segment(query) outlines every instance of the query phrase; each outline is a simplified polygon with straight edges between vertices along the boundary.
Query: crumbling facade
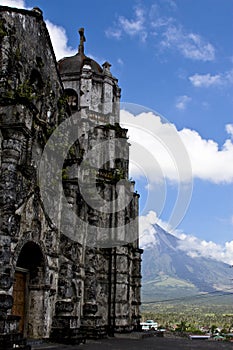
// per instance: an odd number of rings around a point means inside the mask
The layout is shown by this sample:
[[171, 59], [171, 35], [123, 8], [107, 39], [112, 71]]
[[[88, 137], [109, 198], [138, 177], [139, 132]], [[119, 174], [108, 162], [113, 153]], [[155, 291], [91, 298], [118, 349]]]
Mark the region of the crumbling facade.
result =
[[[31, 11], [0, 7], [0, 39], [1, 43], [0, 60], [0, 160], [1, 164], [0, 183], [0, 342], [9, 347], [13, 344], [20, 344], [20, 334], [25, 337], [38, 339], [47, 338], [65, 342], [78, 342], [79, 336], [100, 337], [116, 332], [136, 330], [140, 325], [140, 281], [141, 251], [138, 246], [138, 194], [134, 192], [134, 183], [128, 180], [129, 145], [127, 139], [127, 130], [120, 127], [119, 122], [120, 89], [116, 79], [112, 76], [109, 63], [105, 62], [102, 67], [96, 62], [85, 55], [84, 48], [85, 38], [83, 29], [79, 30], [80, 40], [78, 52], [75, 56], [62, 59], [57, 63], [41, 11], [37, 7]], [[59, 162], [61, 168], [55, 168]]]

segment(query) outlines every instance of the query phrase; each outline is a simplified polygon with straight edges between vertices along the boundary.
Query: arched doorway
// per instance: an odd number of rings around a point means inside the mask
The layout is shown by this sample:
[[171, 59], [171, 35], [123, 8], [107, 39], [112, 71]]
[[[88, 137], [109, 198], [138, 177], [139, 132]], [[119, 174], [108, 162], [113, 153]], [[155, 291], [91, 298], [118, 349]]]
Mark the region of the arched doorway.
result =
[[39, 338], [43, 337], [43, 328], [44, 324], [43, 320], [44, 310], [44, 297], [45, 275], [45, 261], [41, 249], [38, 244], [30, 241], [25, 244], [21, 250], [17, 261], [14, 279], [13, 292], [13, 298], [14, 300], [12, 310], [12, 314], [21, 317], [19, 327], [24, 336], [31, 338]]

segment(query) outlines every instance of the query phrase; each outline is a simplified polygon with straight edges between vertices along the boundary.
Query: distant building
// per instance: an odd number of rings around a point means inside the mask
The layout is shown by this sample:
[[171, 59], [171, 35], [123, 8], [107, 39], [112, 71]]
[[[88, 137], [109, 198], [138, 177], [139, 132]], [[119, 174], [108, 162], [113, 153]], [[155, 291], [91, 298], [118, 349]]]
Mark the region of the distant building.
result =
[[[112, 76], [109, 63], [105, 62], [102, 67], [95, 61], [84, 54], [84, 30], [80, 30], [79, 52], [74, 56], [62, 59], [57, 64], [47, 29], [41, 11], [37, 8], [31, 11], [14, 9], [0, 6], [0, 155], [1, 168], [0, 179], [0, 257], [0, 347], [9, 346], [23, 342], [19, 334], [33, 339], [50, 338], [58, 341], [77, 342], [80, 334], [89, 337], [100, 337], [117, 332], [134, 330], [140, 326], [141, 251], [138, 246], [138, 194], [134, 192], [134, 182], [128, 181], [128, 167], [129, 145], [127, 139], [127, 130], [120, 128], [119, 120], [120, 89], [116, 78]], [[55, 174], [52, 165], [57, 154], [59, 160], [68, 134], [57, 135], [58, 142], [48, 150], [44, 172], [45, 179], [52, 176], [55, 182], [61, 179], [62, 186], [55, 192], [52, 182], [45, 184], [42, 192], [39, 179], [41, 174], [40, 161], [50, 137], [58, 126], [68, 120], [77, 121], [77, 125], [73, 126], [77, 139], [69, 149], [62, 165], [62, 174]], [[126, 207], [120, 207], [117, 201], [119, 188], [123, 189], [130, 199]], [[102, 212], [98, 203], [100, 197], [112, 205], [112, 211]], [[86, 179], [92, 179], [94, 174], [96, 197], [91, 192], [93, 188]], [[108, 148], [98, 151], [98, 145], [104, 141]], [[93, 200], [89, 203], [86, 199], [87, 194]], [[110, 140], [118, 140], [113, 145]]]

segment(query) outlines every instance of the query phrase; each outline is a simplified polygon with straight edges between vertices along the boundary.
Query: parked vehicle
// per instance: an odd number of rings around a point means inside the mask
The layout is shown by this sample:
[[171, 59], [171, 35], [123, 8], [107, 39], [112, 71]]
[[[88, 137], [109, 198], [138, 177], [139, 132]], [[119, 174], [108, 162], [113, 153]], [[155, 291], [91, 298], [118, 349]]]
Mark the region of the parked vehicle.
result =
[[155, 320], [146, 320], [146, 321], [139, 324], [142, 326], [142, 330], [157, 330], [158, 327], [158, 323], [156, 322], [153, 321]]

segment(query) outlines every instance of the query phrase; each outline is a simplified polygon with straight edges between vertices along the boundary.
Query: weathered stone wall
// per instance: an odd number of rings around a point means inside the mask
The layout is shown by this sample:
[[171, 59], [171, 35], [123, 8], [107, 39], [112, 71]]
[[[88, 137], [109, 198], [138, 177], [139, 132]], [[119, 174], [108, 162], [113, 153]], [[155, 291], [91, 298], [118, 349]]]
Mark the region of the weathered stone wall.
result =
[[[141, 252], [138, 248], [137, 233], [138, 195], [134, 193], [134, 183], [128, 180], [129, 145], [127, 141], [127, 131], [119, 126], [119, 109], [120, 89], [110, 71], [110, 65], [106, 62], [101, 69], [95, 61], [82, 56], [78, 73], [64, 72], [60, 76], [48, 33], [40, 10], [27, 11], [0, 7], [0, 166], [0, 318], [5, 326], [0, 329], [0, 338], [10, 333], [17, 334], [19, 321], [13, 300], [16, 296], [14, 284], [15, 272], [20, 271], [25, 274], [27, 281], [26, 307], [22, 332], [32, 338], [53, 338], [60, 341], [75, 342], [80, 332], [84, 331], [89, 336], [99, 337], [119, 331], [130, 331], [138, 326], [140, 318], [140, 272]], [[65, 213], [64, 204], [48, 183], [47, 196], [50, 207], [57, 206], [57, 216], [52, 217], [46, 209], [38, 179], [41, 156], [56, 127], [72, 116], [78, 120], [77, 140], [69, 150], [63, 165], [60, 194], [64, 191], [66, 203], [77, 216], [72, 217]], [[93, 187], [86, 181], [95, 173], [95, 188], [99, 198], [112, 203], [111, 213], [99, 211], [95, 195], [89, 204], [79, 187], [83, 182], [87, 196], [93, 197]], [[127, 206], [122, 209], [117, 201], [120, 186], [131, 199]], [[46, 160], [49, 166], [60, 149], [58, 142], [50, 160], [48, 155]], [[104, 150], [92, 151], [102, 142], [106, 143]], [[77, 237], [69, 233], [72, 227], [76, 228]], [[66, 134], [60, 136], [61, 143], [66, 141]], [[51, 164], [45, 174], [54, 172]], [[110, 142], [119, 139], [119, 144]], [[54, 202], [55, 194], [58, 201]]]
[[[57, 291], [59, 246], [59, 235], [44, 211], [38, 187], [38, 162], [40, 158], [45, 144], [52, 131], [64, 117], [64, 107], [61, 102], [63, 88], [57, 71], [55, 58], [47, 31], [40, 12], [19, 10], [1, 7], [0, 18], [0, 68], [0, 113], [1, 147], [0, 200], [1, 219], [0, 232], [0, 246], [1, 264], [0, 268], [1, 316], [5, 319], [11, 312], [14, 274], [22, 248], [32, 241], [34, 245], [29, 248], [37, 247], [42, 252], [43, 260], [40, 274], [37, 270], [37, 281], [31, 269], [30, 273], [27, 318], [28, 327], [24, 330], [28, 336], [40, 338], [49, 336]], [[27, 267], [27, 261], [23, 261], [21, 267]]]
[[[90, 231], [92, 227], [96, 227], [91, 236], [89, 231], [83, 233], [87, 238], [87, 244], [102, 247], [106, 244], [107, 249], [87, 249], [85, 256], [84, 301], [83, 317], [81, 319], [81, 327], [91, 335], [99, 336], [107, 332], [112, 335], [116, 331], [131, 331], [137, 328], [140, 322], [140, 277], [141, 252], [138, 248], [138, 195], [134, 193], [134, 183], [128, 180], [129, 144], [127, 140], [127, 130], [121, 128], [119, 124], [119, 114], [120, 90], [117, 79], [112, 76], [109, 63], [104, 63], [102, 68], [94, 61], [85, 56], [83, 43], [80, 42], [79, 51], [75, 56], [62, 59], [58, 65], [62, 80], [69, 98], [73, 118], [79, 121], [79, 130], [77, 135], [80, 147], [83, 151], [83, 162], [88, 161], [87, 167], [80, 173], [76, 170], [79, 175], [79, 180], [85, 178], [91, 178], [91, 172], [96, 172], [96, 187], [101, 199], [107, 203], [112, 203], [111, 214], [101, 210], [94, 210], [80, 201], [78, 210], [82, 211]], [[123, 181], [122, 185], [131, 200], [125, 207], [118, 198], [119, 181]], [[76, 180], [73, 164], [67, 166], [66, 171], [70, 179]], [[93, 188], [90, 188], [89, 198], [93, 197]], [[89, 184], [85, 182], [86, 192]], [[95, 204], [94, 198], [91, 203]]]

